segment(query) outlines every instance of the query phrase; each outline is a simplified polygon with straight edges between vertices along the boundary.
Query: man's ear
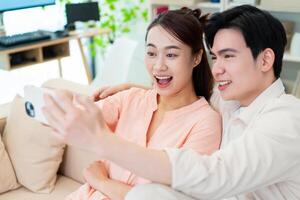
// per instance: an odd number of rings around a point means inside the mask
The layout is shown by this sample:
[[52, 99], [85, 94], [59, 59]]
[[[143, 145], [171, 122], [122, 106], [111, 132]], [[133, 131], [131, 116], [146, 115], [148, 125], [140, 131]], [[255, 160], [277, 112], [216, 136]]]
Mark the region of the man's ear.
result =
[[262, 61], [261, 66], [261, 70], [262, 72], [266, 72], [273, 69], [273, 65], [275, 60], [275, 55], [274, 51], [270, 48], [267, 48], [262, 52], [261, 53], [262, 58], [261, 63]]
[[202, 49], [195, 55], [194, 60], [194, 67], [198, 66], [198, 65], [201, 61], [202, 60], [203, 50]]

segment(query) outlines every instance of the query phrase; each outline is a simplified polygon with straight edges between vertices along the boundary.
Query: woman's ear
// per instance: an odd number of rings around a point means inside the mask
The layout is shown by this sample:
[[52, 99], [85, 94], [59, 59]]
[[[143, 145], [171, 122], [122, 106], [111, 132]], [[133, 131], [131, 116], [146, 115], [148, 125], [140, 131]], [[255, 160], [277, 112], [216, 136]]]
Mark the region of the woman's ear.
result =
[[275, 56], [274, 51], [270, 48], [266, 48], [262, 53], [261, 55], [262, 57], [261, 63], [262, 61], [261, 67], [261, 71], [264, 72], [268, 72], [268, 71], [273, 69], [273, 65], [275, 60]]
[[203, 53], [203, 50], [202, 49], [195, 55], [194, 60], [194, 66], [192, 67], [194, 67], [198, 66], [201, 61]]

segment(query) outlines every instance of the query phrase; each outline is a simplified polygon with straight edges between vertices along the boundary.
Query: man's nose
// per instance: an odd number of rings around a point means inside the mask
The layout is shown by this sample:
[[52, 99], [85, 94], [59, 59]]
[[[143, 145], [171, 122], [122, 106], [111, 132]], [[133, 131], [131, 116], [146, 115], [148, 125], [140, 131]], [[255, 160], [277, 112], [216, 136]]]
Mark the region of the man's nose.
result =
[[221, 74], [223, 74], [225, 71], [225, 69], [222, 61], [220, 60], [216, 60], [212, 65], [212, 72], [214, 76]]

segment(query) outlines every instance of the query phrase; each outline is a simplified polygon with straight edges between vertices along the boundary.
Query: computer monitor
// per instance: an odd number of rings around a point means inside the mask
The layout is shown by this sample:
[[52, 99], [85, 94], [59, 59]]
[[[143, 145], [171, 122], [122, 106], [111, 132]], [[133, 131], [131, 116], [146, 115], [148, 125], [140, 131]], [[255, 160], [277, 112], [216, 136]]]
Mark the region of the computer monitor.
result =
[[54, 4], [55, 4], [55, 0], [0, 0], [0, 12], [8, 11], [13, 10], [28, 8], [32, 7], [43, 6]]
[[66, 8], [67, 24], [72, 24], [77, 21], [85, 22], [90, 20], [99, 21], [100, 17], [99, 12], [98, 2], [89, 2], [85, 3], [80, 3], [70, 4], [66, 4]]
[[55, 0], [0, 0], [0, 36], [5, 34], [5, 31], [3, 21], [3, 12], [8, 11], [21, 9], [34, 7], [50, 5], [55, 4]]

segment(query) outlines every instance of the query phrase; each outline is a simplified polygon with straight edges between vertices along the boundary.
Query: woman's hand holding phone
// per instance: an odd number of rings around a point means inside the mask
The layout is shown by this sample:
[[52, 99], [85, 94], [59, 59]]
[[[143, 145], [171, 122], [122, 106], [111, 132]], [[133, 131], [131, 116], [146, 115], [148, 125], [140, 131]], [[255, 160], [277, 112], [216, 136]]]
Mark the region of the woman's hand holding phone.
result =
[[46, 94], [44, 95], [45, 105], [42, 110], [45, 117], [48, 123], [54, 130], [54, 134], [68, 144], [76, 146], [80, 148], [84, 149], [100, 154], [103, 149], [98, 146], [105, 145], [106, 137], [110, 131], [107, 127], [104, 121], [100, 108], [94, 103], [92, 98], [90, 97], [77, 94], [71, 95], [66, 91], [57, 90], [59, 91], [55, 91], [54, 95]]

